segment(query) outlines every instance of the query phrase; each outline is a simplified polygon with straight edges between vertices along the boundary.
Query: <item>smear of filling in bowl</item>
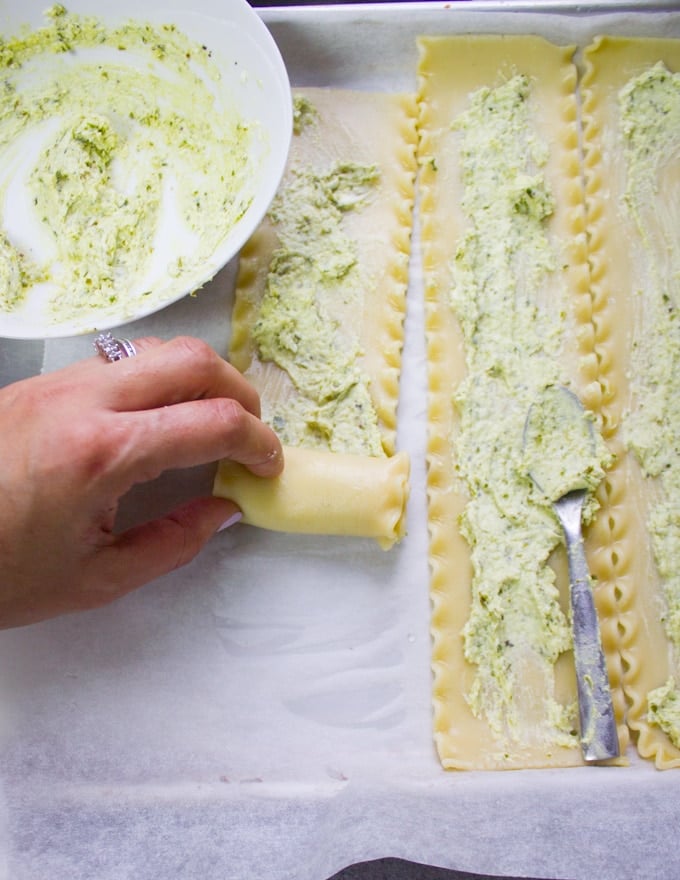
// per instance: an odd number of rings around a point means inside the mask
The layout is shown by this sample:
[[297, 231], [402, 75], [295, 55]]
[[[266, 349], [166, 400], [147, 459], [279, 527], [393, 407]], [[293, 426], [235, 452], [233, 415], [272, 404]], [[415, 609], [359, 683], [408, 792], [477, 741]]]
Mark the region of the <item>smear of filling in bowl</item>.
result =
[[188, 279], [205, 280], [200, 271], [250, 205], [252, 189], [245, 185], [253, 172], [249, 151], [253, 132], [234, 107], [226, 104], [220, 71], [207, 48], [190, 40], [174, 26], [131, 22], [110, 28], [93, 18], [72, 15], [58, 4], [46, 12], [47, 26], [0, 42], [0, 204], [5, 205], [0, 232], [0, 311], [19, 309], [29, 295], [45, 296], [49, 315], [56, 321], [69, 321], [85, 310], [124, 315], [139, 311], [140, 297], [149, 305], [187, 291]]

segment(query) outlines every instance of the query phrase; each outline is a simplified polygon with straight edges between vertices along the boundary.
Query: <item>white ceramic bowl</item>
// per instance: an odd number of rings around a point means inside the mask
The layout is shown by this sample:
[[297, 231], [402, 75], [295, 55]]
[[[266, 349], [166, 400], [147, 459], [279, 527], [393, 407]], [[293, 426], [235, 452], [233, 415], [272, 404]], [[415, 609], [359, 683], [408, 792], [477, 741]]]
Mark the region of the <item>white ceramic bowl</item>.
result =
[[[0, 336], [29, 339], [76, 335], [112, 327], [150, 314], [199, 288], [234, 257], [264, 216], [280, 182], [286, 162], [292, 131], [292, 111], [290, 87], [286, 70], [277, 47], [258, 15], [244, 0], [102, 0], [72, 0], [66, 4], [69, 13], [92, 16], [110, 27], [132, 20], [154, 25], [173, 24], [192, 40], [209, 48], [213, 60], [220, 67], [221, 85], [228, 102], [257, 133], [249, 147], [249, 161], [253, 161], [255, 170], [244, 185], [250, 204], [242, 217], [230, 228], [209, 257], [188, 273], [173, 274], [166, 271], [168, 260], [164, 259], [162, 237], [157, 242], [154, 264], [164, 267], [152, 281], [153, 299], [134, 296], [134, 303], [103, 311], [84, 307], [75, 315], [55, 319], [45, 301], [49, 282], [29, 291], [21, 305], [13, 310], [0, 309]], [[38, 28], [45, 25], [46, 0], [0, 0], [0, 33], [5, 39], [19, 33], [22, 27]], [[36, 218], [26, 219], [27, 209], [18, 203], [26, 199], [22, 180], [2, 183], [3, 162], [0, 154], [0, 187], [5, 196], [0, 208], [0, 224], [11, 240], [10, 229], [22, 223], [21, 237], [30, 243]]]

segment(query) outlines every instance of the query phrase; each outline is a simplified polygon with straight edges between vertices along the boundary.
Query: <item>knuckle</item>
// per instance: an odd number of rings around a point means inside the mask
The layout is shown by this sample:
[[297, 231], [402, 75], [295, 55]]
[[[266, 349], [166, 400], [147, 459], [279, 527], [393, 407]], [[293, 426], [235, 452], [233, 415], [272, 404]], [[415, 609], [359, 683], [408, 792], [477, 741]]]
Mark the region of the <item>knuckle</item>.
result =
[[222, 425], [226, 435], [230, 438], [237, 436], [247, 431], [249, 426], [249, 417], [247, 412], [239, 402], [232, 398], [215, 398], [212, 402], [215, 417]]
[[73, 459], [85, 479], [94, 480], [107, 469], [112, 453], [116, 446], [115, 430], [96, 419], [92, 419], [84, 422], [77, 422], [69, 427], [68, 435], [64, 440], [64, 445], [72, 451]]
[[176, 356], [185, 359], [191, 363], [191, 368], [195, 370], [200, 369], [208, 370], [213, 368], [218, 359], [217, 355], [210, 345], [204, 341], [195, 337], [189, 336], [178, 336], [168, 344], [173, 347]]
[[63, 439], [63, 446], [65, 454], [69, 455], [81, 478], [88, 482], [93, 482], [111, 473], [125, 456], [130, 443], [130, 434], [129, 427], [116, 419], [91, 418], [83, 421], [77, 420], [69, 426], [67, 434]]

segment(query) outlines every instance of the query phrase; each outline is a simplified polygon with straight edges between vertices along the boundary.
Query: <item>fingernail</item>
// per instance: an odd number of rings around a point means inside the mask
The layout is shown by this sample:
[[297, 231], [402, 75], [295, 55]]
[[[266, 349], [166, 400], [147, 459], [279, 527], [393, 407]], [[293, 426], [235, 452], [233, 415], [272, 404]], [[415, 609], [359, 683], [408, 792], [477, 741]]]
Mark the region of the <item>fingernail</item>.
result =
[[222, 524], [217, 530], [217, 533], [227, 529], [238, 522], [243, 519], [243, 515], [241, 511], [237, 511]]
[[283, 452], [281, 448], [276, 448], [271, 451], [267, 456], [263, 464], [267, 464], [274, 463], [278, 465], [283, 461]]

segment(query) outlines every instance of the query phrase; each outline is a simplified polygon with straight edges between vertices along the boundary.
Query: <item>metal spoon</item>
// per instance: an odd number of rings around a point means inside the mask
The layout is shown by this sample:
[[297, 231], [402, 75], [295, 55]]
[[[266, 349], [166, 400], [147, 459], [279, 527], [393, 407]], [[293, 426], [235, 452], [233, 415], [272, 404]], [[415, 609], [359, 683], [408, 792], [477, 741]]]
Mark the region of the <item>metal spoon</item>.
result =
[[[591, 762], [619, 757], [619, 745], [609, 680], [602, 648], [599, 625], [584, 548], [581, 526], [583, 505], [589, 490], [582, 487], [584, 482], [575, 475], [571, 487], [556, 499], [548, 494], [564, 531], [568, 560], [574, 653], [579, 709], [581, 749], [584, 761]], [[593, 423], [588, 419], [578, 398], [565, 388], [555, 386], [545, 391], [567, 396], [556, 401], [561, 408], [560, 417], [569, 419], [558, 439], [554, 434], [550, 441], [559, 443], [569, 432], [582, 432], [582, 438], [596, 448]], [[525, 426], [525, 448], [536, 437], [534, 428], [541, 402], [537, 402], [530, 407]], [[540, 490], [546, 492], [546, 472], [541, 472], [541, 462], [536, 460], [533, 467], [529, 456], [529, 475]]]

